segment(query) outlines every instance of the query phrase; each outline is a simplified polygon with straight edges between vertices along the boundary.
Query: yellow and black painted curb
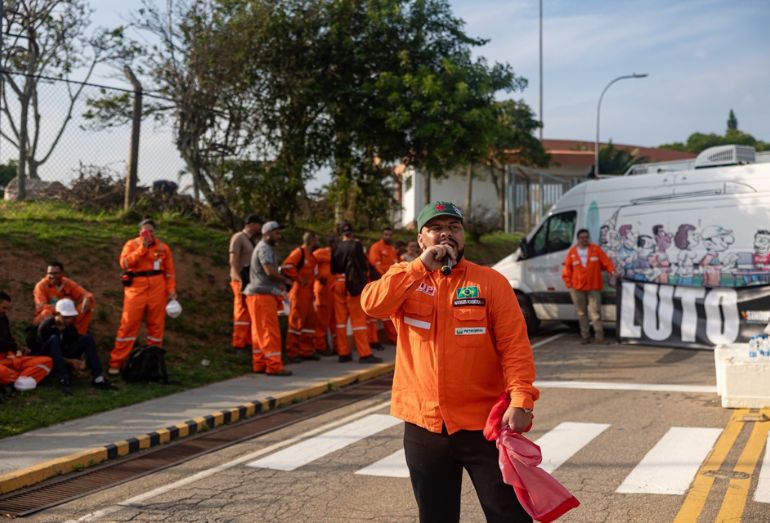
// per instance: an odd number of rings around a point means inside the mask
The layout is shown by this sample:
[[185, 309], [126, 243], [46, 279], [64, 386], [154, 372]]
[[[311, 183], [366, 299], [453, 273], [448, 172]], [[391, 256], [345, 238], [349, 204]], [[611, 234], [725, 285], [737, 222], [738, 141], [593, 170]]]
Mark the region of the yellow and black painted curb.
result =
[[195, 435], [213, 428], [232, 423], [303, 401], [342, 387], [369, 380], [393, 371], [395, 363], [384, 363], [309, 387], [265, 398], [183, 422], [145, 434], [99, 447], [95, 447], [12, 472], [0, 475], [0, 494], [4, 494], [39, 483], [56, 476], [76, 472], [112, 459]]

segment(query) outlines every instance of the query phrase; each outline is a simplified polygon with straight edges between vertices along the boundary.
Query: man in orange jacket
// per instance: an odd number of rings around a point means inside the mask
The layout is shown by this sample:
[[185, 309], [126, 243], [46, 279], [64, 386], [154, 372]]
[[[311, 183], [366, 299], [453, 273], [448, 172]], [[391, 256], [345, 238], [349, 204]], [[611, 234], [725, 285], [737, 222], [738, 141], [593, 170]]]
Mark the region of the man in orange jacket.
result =
[[[371, 266], [379, 279], [390, 267], [398, 261], [398, 254], [392, 240], [393, 232], [390, 227], [383, 228], [380, 240], [371, 245], [368, 252], [368, 259]], [[367, 322], [369, 329], [369, 340], [371, 349], [382, 350], [385, 348], [380, 344], [377, 328], [377, 320], [373, 318], [369, 318]], [[395, 343], [397, 334], [395, 328], [390, 320], [384, 319], [383, 324], [386, 335], [390, 342]]]
[[501, 418], [514, 432], [522, 432], [531, 425], [534, 402], [540, 394], [533, 384], [535, 376], [534, 362], [524, 320], [511, 287], [499, 272], [464, 260], [463, 214], [452, 202], [429, 203], [418, 215], [418, 242], [424, 250], [415, 261], [395, 264], [380, 280], [369, 283], [362, 293], [362, 306], [368, 314], [379, 318], [392, 317], [398, 333], [396, 366], [391, 401], [391, 414], [405, 421], [404, 450], [421, 521], [459, 521], [463, 467], [469, 472], [487, 521], [531, 521], [517, 500], [513, 489], [504, 483], [498, 464], [498, 452], [494, 443], [485, 439], [483, 429], [491, 409], [503, 391], [510, 397], [510, 405]]
[[19, 346], [11, 332], [9, 319], [7, 315], [11, 307], [11, 297], [5, 291], [0, 291], [0, 386], [4, 388], [12, 386], [18, 391], [29, 391], [35, 389], [38, 383], [44, 379], [53, 369], [53, 362], [51, 358], [46, 356], [30, 356], [30, 348]]
[[596, 343], [602, 344], [606, 343], [601, 318], [601, 292], [603, 285], [601, 271], [604, 270], [614, 277], [615, 273], [613, 264], [609, 258], [599, 246], [590, 242], [590, 236], [587, 229], [580, 229], [577, 234], [577, 244], [569, 249], [563, 267], [562, 278], [566, 286], [570, 291], [571, 298], [576, 308], [580, 327], [580, 331], [583, 345], [590, 343], [589, 316], [594, 330]]
[[146, 345], [162, 347], [167, 303], [172, 300], [176, 300], [176, 288], [175, 271], [171, 249], [166, 244], [155, 237], [155, 222], [148, 218], [141, 221], [139, 236], [125, 243], [120, 256], [120, 266], [123, 272], [122, 280], [124, 285], [124, 302], [120, 325], [116, 335], [115, 344], [110, 356], [109, 373], [113, 375], [118, 374], [133, 348], [142, 321], [146, 316]]
[[[336, 351], [336, 334], [334, 310], [334, 289], [335, 279], [331, 272], [331, 264], [332, 246], [334, 242], [334, 236], [327, 246], [316, 249], [313, 253], [317, 263], [317, 273], [314, 285], [314, 306], [316, 314], [316, 324], [314, 345], [321, 355], [334, 355]], [[327, 347], [327, 332], [331, 338], [331, 344]]]
[[314, 297], [313, 293], [317, 264], [313, 252], [318, 242], [316, 235], [310, 231], [303, 234], [303, 244], [290, 252], [281, 266], [281, 273], [292, 280], [291, 288], [289, 292], [290, 307], [286, 342], [287, 358], [294, 363], [304, 360], [316, 360], [320, 359], [314, 346], [316, 317], [313, 305]]
[[243, 290], [249, 279], [249, 264], [257, 238], [261, 233], [262, 220], [257, 214], [252, 214], [246, 217], [244, 228], [231, 237], [229, 248], [230, 284], [233, 294], [233, 320], [232, 353], [247, 353], [251, 351], [251, 325], [249, 315], [243, 296]]
[[94, 296], [72, 280], [64, 276], [64, 268], [62, 263], [58, 261], [52, 261], [48, 263], [46, 276], [35, 285], [33, 292], [35, 308], [35, 314], [32, 325], [38, 326], [45, 320], [54, 316], [57, 301], [64, 298], [70, 299], [75, 303], [79, 313], [74, 325], [80, 335], [84, 335], [88, 333], [89, 326], [92, 319], [95, 306]]

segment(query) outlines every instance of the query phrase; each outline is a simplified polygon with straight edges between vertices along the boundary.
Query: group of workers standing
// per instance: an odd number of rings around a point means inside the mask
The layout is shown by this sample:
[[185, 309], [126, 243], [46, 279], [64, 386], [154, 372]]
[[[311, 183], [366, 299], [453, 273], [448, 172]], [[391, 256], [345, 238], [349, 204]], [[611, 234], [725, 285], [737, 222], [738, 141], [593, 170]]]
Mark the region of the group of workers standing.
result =
[[[301, 244], [290, 252], [282, 263], [278, 263], [274, 248], [282, 239], [282, 227], [275, 221], [263, 222], [257, 214], [246, 216], [244, 228], [232, 236], [229, 248], [231, 288], [233, 293], [233, 323], [232, 352], [252, 354], [252, 371], [277, 376], [292, 375], [283, 365], [278, 311], [288, 303], [288, 326], [286, 340], [286, 362], [293, 363], [336, 355], [341, 363], [352, 361], [352, 349], [348, 341], [347, 329], [349, 319], [355, 349], [360, 363], [377, 363], [383, 361], [371, 351], [384, 349], [379, 341], [378, 320], [364, 314], [360, 301], [361, 292], [368, 282], [378, 278], [400, 259], [413, 260], [421, 253], [415, 242], [410, 242], [404, 254], [399, 254], [394, 245], [391, 228], [385, 228], [380, 239], [370, 247], [367, 255], [361, 242], [355, 238], [353, 228], [349, 223], [342, 224], [338, 229], [339, 236], [330, 237], [323, 247], [314, 232], [304, 232]], [[388, 340], [396, 342], [396, 332], [391, 322], [386, 319], [383, 323]]]
[[[17, 342], [11, 332], [7, 315], [11, 305], [11, 296], [0, 290], [0, 386], [12, 386], [18, 390], [31, 390], [50, 373], [54, 372], [62, 392], [67, 395], [72, 394], [72, 371], [89, 369], [92, 376], [92, 385], [98, 389], [110, 390], [115, 388], [104, 375], [94, 338], [89, 330], [96, 306], [94, 295], [65, 275], [63, 263], [52, 261], [48, 263], [46, 275], [33, 287], [34, 316], [23, 345]], [[145, 218], [140, 224], [139, 236], [125, 243], [119, 258], [124, 289], [124, 299], [121, 319], [108, 364], [108, 375], [118, 375], [134, 347], [142, 321], [146, 322], [146, 344], [162, 347], [167, 307], [176, 297], [174, 264], [170, 247], [155, 236], [155, 221]]]

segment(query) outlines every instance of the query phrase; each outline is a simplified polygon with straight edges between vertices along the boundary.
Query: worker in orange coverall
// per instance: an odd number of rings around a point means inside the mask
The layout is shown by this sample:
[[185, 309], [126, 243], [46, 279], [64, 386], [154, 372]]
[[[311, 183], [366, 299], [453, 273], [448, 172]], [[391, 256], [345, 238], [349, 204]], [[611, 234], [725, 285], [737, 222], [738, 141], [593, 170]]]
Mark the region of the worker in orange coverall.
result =
[[35, 308], [35, 316], [32, 323], [37, 326], [47, 319], [54, 316], [56, 301], [65, 298], [69, 298], [77, 305], [78, 315], [74, 325], [80, 335], [87, 335], [95, 306], [95, 300], [93, 294], [89, 292], [69, 278], [63, 276], [64, 270], [63, 264], [58, 261], [52, 261], [48, 264], [46, 276], [35, 285], [33, 292]]
[[[317, 273], [314, 288], [316, 323], [314, 347], [324, 355], [333, 355], [336, 351], [336, 334], [334, 310], [334, 277], [331, 272], [331, 264], [332, 248], [335, 239], [333, 236], [328, 246], [316, 249], [313, 253], [317, 263]], [[327, 332], [331, 334], [332, 341], [327, 349]]]
[[313, 252], [318, 242], [316, 235], [310, 231], [303, 234], [303, 244], [290, 252], [281, 265], [281, 273], [293, 281], [289, 292], [290, 307], [286, 345], [287, 356], [288, 360], [295, 363], [305, 360], [317, 360], [321, 358], [316, 352], [314, 345], [316, 317], [313, 305], [314, 297], [313, 293], [317, 264]]
[[[391, 227], [384, 227], [382, 231], [380, 240], [371, 245], [368, 252], [368, 260], [371, 266], [376, 273], [375, 278], [378, 279], [394, 264], [398, 261], [399, 257], [396, 249], [393, 244], [393, 232]], [[380, 344], [377, 328], [377, 320], [368, 316], [367, 321], [370, 347], [375, 350], [382, 350], [385, 348]], [[383, 320], [383, 326], [387, 337], [390, 342], [395, 343], [397, 336], [396, 330], [393, 324], [390, 320]]]
[[28, 356], [30, 349], [18, 345], [11, 332], [7, 314], [11, 307], [11, 297], [5, 292], [0, 290], [0, 386], [4, 387], [12, 385], [16, 390], [25, 391], [33, 390], [41, 380], [49, 374], [53, 368], [52, 358], [45, 356]]
[[249, 282], [249, 266], [256, 240], [261, 234], [262, 220], [257, 214], [251, 214], [246, 217], [244, 228], [232, 236], [229, 247], [230, 283], [234, 298], [233, 305], [233, 323], [232, 346], [230, 352], [237, 354], [251, 352], [251, 325], [249, 313], [243, 295], [243, 290]]
[[113, 375], [118, 374], [134, 345], [142, 320], [146, 317], [146, 339], [147, 345], [162, 347], [167, 303], [171, 300], [176, 300], [176, 287], [175, 272], [171, 249], [166, 244], [155, 237], [155, 222], [149, 218], [141, 221], [139, 236], [125, 243], [120, 256], [120, 266], [123, 271], [124, 301], [120, 325], [116, 335], [115, 344], [110, 356], [109, 373]]

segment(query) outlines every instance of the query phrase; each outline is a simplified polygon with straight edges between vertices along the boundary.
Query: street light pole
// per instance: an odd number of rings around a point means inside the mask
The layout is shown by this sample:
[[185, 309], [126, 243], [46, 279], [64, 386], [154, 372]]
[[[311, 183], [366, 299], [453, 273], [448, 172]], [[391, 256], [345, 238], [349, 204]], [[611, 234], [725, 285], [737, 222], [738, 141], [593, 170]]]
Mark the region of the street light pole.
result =
[[625, 75], [617, 77], [608, 83], [600, 95], [597, 107], [596, 126], [595, 155], [595, 165], [594, 174], [599, 175], [599, 149], [600, 127], [600, 112], [602, 100], [604, 95], [609, 88], [611, 86], [618, 81], [626, 79], [633, 79], [644, 78], [649, 75], [646, 73], [641, 74], [633, 73], [630, 75]]

